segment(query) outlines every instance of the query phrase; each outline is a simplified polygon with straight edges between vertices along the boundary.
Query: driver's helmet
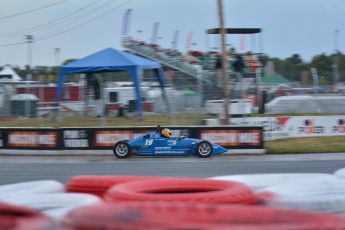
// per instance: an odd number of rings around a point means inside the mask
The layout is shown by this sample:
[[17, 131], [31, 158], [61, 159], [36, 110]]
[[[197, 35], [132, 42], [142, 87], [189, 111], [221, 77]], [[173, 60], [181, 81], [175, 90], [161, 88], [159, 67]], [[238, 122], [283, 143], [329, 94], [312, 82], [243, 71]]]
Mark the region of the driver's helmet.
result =
[[172, 134], [171, 136], [171, 132], [170, 129], [166, 128], [164, 128], [161, 132], [161, 134], [162, 136], [167, 138], [171, 138]]

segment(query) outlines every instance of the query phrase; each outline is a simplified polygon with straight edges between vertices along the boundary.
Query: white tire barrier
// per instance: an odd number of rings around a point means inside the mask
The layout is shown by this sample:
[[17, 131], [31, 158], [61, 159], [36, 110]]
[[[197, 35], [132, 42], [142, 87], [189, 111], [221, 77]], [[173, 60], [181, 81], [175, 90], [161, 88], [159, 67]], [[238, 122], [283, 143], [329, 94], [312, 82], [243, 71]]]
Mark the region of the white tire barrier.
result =
[[33, 194], [22, 196], [17, 196], [9, 197], [3, 201], [6, 203], [23, 207], [25, 207], [37, 210], [41, 212], [55, 220], [60, 220], [65, 214], [74, 209], [80, 207], [88, 205], [101, 204], [102, 202], [101, 198], [94, 195], [89, 194], [69, 193], [52, 193], [50, 194]]
[[33, 194], [50, 193], [60, 193], [65, 191], [65, 185], [57, 181], [53, 180], [43, 180], [39, 181], [34, 181], [18, 183], [0, 186], [0, 201], [6, 198], [14, 196]]
[[336, 177], [330, 174], [322, 173], [275, 173], [273, 174], [250, 174], [232, 175], [228, 175], [212, 177], [210, 179], [222, 180], [231, 181], [235, 181], [240, 182], [246, 185], [255, 191], [266, 188], [267, 187], [284, 184], [290, 182], [302, 180], [312, 180], [316, 178], [319, 179], [321, 178], [326, 179], [332, 179]]
[[325, 195], [302, 196], [293, 196], [275, 197], [266, 201], [265, 205], [271, 207], [280, 208], [284, 208], [300, 210], [318, 211], [319, 212], [338, 214], [345, 214], [345, 195], [341, 194], [327, 194], [329, 195], [323, 194]]
[[313, 180], [301, 180], [293, 182], [289, 182], [284, 184], [268, 187], [258, 191], [257, 195], [264, 205], [272, 207], [317, 211], [331, 213], [345, 213], [345, 181], [337, 178], [329, 179], [322, 178], [318, 179], [314, 178]]
[[345, 179], [345, 168], [341, 168], [337, 170], [333, 173], [336, 177], [343, 179]]
[[309, 196], [314, 195], [333, 194], [337, 194], [345, 192], [345, 181], [338, 178], [334, 177], [332, 178], [314, 178], [312, 179], [306, 178], [288, 182], [273, 186], [267, 187], [257, 191], [260, 192], [270, 192], [276, 195], [283, 196]]

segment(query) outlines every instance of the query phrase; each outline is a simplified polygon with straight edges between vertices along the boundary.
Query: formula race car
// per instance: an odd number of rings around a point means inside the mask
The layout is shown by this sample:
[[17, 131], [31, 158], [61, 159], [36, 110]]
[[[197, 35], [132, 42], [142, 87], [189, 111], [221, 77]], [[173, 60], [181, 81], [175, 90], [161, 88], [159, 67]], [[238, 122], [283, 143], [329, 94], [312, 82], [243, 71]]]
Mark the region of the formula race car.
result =
[[217, 155], [228, 151], [220, 145], [210, 143], [209, 141], [192, 138], [184, 137], [184, 136], [168, 138], [162, 136], [160, 126], [158, 126], [156, 132], [150, 132], [146, 134], [140, 136], [132, 140], [119, 141], [114, 145], [113, 150], [114, 155], [118, 158], [127, 158], [132, 155], [147, 156], [198, 156], [202, 158], [206, 158], [212, 155]]

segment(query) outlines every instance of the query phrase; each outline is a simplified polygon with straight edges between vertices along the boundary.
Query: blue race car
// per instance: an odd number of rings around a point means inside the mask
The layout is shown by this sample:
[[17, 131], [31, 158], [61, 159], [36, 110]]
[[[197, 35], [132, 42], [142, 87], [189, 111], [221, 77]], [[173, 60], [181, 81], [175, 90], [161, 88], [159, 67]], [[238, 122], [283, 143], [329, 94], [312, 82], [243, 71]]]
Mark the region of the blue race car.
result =
[[127, 158], [132, 155], [147, 156], [198, 156], [202, 158], [206, 158], [212, 155], [217, 155], [226, 152], [228, 150], [217, 144], [212, 144], [206, 140], [202, 140], [193, 138], [183, 137], [184, 136], [178, 137], [168, 138], [162, 137], [160, 128], [158, 125], [156, 132], [150, 132], [146, 134], [140, 136], [130, 141], [126, 140], [115, 143], [113, 150], [114, 155], [118, 158]]

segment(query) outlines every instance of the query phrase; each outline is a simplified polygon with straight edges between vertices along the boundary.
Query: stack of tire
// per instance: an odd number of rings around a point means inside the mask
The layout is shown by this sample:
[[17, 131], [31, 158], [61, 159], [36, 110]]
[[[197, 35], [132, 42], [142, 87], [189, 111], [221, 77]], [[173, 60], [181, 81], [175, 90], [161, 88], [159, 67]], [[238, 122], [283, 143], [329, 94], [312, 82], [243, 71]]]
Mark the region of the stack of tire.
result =
[[[268, 174], [232, 175], [201, 179], [143, 176], [122, 176], [104, 175], [100, 176], [82, 175], [71, 178], [65, 184], [55, 181], [37, 181], [0, 186], [0, 229], [61, 229], [74, 230], [125, 229], [206, 229], [237, 229], [241, 230], [262, 229], [268, 230], [291, 229], [345, 229], [345, 216], [341, 215], [345, 209], [345, 205], [341, 204], [345, 198], [345, 184], [345, 174], [340, 170], [333, 174]], [[334, 191], [329, 195], [329, 191]]]
[[[239, 177], [247, 177], [243, 180], [229, 179], [225, 176], [221, 178], [198, 179], [192, 178], [174, 178], [131, 176], [78, 176], [68, 180], [67, 187], [68, 192], [88, 193], [99, 196], [104, 200], [104, 204], [78, 208], [66, 215], [62, 222], [64, 226], [73, 229], [182, 229], [283, 229], [345, 229], [345, 216], [316, 212], [268, 207], [264, 203], [261, 192], [251, 186], [249, 177], [255, 177], [255, 175], [248, 175]], [[303, 176], [291, 174], [281, 175], [276, 174], [276, 183], [284, 176], [292, 181]], [[304, 177], [310, 179], [316, 177], [325, 179], [334, 177], [333, 175], [305, 174]], [[264, 177], [268, 175], [258, 175], [259, 179]], [[262, 184], [264, 179], [261, 179]]]

